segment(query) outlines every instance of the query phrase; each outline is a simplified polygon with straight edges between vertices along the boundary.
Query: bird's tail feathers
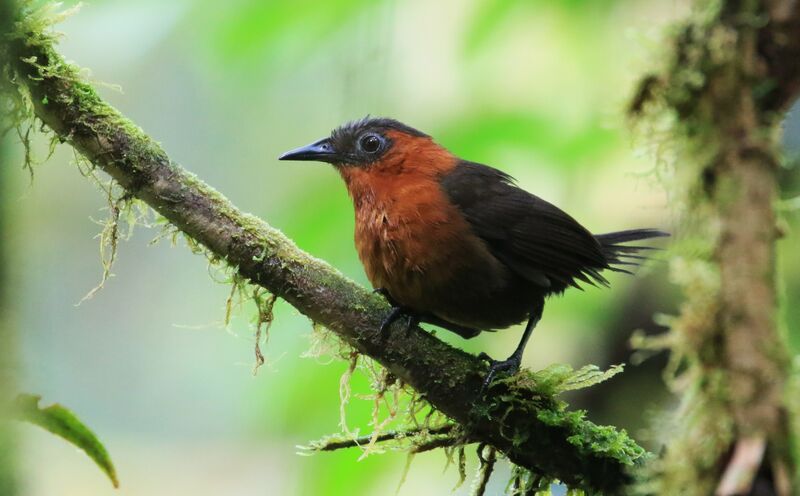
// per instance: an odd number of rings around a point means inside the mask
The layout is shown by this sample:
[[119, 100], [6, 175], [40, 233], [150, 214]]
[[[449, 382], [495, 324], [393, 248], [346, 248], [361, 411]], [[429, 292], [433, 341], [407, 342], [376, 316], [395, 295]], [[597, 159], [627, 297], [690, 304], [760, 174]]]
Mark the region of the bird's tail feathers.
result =
[[656, 229], [648, 228], [643, 229], [634, 229], [601, 234], [595, 236], [600, 245], [609, 265], [609, 269], [614, 271], [626, 273], [632, 273], [626, 267], [632, 268], [638, 266], [649, 258], [639, 252], [651, 250], [659, 250], [659, 248], [647, 246], [633, 245], [625, 245], [624, 243], [649, 239], [653, 238], [669, 236], [669, 233]]

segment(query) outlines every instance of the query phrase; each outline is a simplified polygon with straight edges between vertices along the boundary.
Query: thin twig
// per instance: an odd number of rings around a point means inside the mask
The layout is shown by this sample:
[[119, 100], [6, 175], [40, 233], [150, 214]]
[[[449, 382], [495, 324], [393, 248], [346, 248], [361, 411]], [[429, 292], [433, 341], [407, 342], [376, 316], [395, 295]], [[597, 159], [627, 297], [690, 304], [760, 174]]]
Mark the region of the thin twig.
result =
[[[446, 425], [438, 428], [429, 430], [417, 429], [402, 431], [389, 431], [381, 434], [375, 437], [374, 442], [377, 443], [401, 439], [411, 438], [422, 435], [428, 435], [433, 436], [450, 433], [455, 425]], [[308, 447], [313, 451], [333, 451], [366, 445], [372, 441], [373, 435], [368, 435], [347, 439], [325, 441]]]

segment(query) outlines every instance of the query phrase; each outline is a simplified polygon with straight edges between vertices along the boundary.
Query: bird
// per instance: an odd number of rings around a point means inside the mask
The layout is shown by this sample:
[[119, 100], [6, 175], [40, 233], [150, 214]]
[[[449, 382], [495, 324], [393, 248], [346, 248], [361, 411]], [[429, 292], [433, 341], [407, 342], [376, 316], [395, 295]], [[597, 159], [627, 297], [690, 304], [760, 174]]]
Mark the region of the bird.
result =
[[342, 124], [324, 138], [279, 155], [279, 160], [316, 161], [333, 165], [343, 179], [355, 210], [355, 246], [371, 285], [393, 306], [379, 328], [385, 334], [395, 320], [405, 317], [409, 325], [432, 324], [469, 339], [485, 331], [495, 331], [528, 321], [515, 351], [505, 360], [494, 360], [485, 353], [478, 355], [490, 363], [483, 390], [501, 373], [511, 375], [519, 371], [527, 342], [542, 316], [546, 299], [582, 284], [609, 286], [603, 271], [628, 273], [647, 258], [643, 253], [654, 247], [626, 244], [669, 235], [661, 230], [650, 228], [593, 234], [561, 209], [519, 187], [509, 174], [489, 166], [461, 159], [425, 133], [391, 118], [367, 117]]

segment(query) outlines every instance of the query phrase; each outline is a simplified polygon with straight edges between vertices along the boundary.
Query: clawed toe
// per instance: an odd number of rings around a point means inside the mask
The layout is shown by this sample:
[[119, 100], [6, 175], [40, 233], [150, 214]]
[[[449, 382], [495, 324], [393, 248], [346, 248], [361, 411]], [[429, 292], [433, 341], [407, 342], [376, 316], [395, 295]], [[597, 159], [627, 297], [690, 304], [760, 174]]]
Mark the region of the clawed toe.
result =
[[478, 358], [489, 362], [489, 370], [483, 382], [479, 396], [483, 396], [498, 373], [503, 372], [509, 375], [513, 375], [519, 371], [521, 364], [521, 357], [513, 355], [506, 360], [502, 361], [498, 361], [493, 359], [483, 352], [479, 354]]
[[384, 335], [388, 334], [388, 330], [393, 323], [403, 317], [404, 315], [407, 316], [407, 330], [419, 324], [420, 318], [414, 313], [403, 307], [398, 306], [394, 306], [381, 323], [380, 329], [380, 333]]
[[403, 309], [400, 307], [393, 307], [389, 313], [384, 319], [381, 324], [380, 329], [380, 333], [384, 335], [387, 333], [390, 326], [403, 315]]

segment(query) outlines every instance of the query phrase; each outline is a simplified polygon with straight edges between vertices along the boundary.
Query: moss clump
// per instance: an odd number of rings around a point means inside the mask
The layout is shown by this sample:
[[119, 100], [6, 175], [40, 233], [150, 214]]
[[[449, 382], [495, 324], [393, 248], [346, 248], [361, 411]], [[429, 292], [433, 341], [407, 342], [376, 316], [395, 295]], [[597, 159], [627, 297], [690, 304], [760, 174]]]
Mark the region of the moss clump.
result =
[[[554, 365], [538, 372], [525, 371], [494, 383], [488, 398], [497, 400], [494, 404], [476, 404], [472, 414], [502, 424], [522, 426], [523, 430], [511, 428], [502, 435], [516, 447], [534, 438], [540, 442], [542, 453], [556, 448], [558, 441], [548, 437], [556, 430], [585, 459], [602, 464], [602, 459], [613, 460], [632, 468], [638, 466], [649, 455], [624, 432], [608, 426], [599, 426], [588, 421], [583, 411], [567, 411], [567, 404], [556, 397], [562, 392], [592, 386], [622, 371], [622, 366], [615, 366], [604, 372], [595, 366], [586, 366], [576, 371], [565, 365]], [[386, 408], [384, 420], [379, 420], [377, 404], [384, 398], [387, 381], [392, 376], [383, 370], [376, 372], [374, 365], [362, 367], [375, 379], [373, 386], [374, 393], [363, 398], [376, 401], [371, 424], [374, 430], [369, 436], [359, 436], [343, 426], [344, 434], [327, 437], [304, 448], [305, 452], [326, 451], [360, 446], [364, 456], [385, 450], [406, 451], [411, 455], [432, 449], [443, 449], [449, 460], [456, 458], [454, 465], [459, 467], [459, 481], [464, 477], [464, 448], [472, 444], [477, 445], [480, 468], [473, 483], [476, 488], [484, 488], [498, 455], [496, 448], [475, 442], [471, 437], [469, 425], [461, 426], [447, 419], [418, 397], [410, 396], [407, 403], [398, 399], [397, 392], [404, 392], [399, 383], [395, 384], [393, 405], [401, 405], [400, 409]], [[546, 489], [558, 480], [544, 468], [541, 472], [532, 471], [512, 463], [513, 473], [508, 494], [529, 494]], [[352, 353], [349, 367], [343, 376], [342, 384], [347, 385], [360, 360], [369, 363], [366, 358]], [[571, 482], [579, 489], [583, 484], [580, 474], [584, 467], [575, 468], [575, 479]], [[343, 406], [351, 397], [348, 385], [343, 387]], [[534, 422], [507, 422], [519, 416], [526, 417]], [[494, 457], [494, 461], [488, 462], [486, 456]]]
[[[565, 482], [577, 489], [585, 487], [582, 477], [593, 470], [599, 470], [607, 462], [618, 463], [631, 469], [640, 466], [648, 456], [647, 452], [623, 431], [610, 426], [599, 426], [587, 420], [584, 411], [568, 411], [566, 403], [558, 398], [558, 393], [588, 387], [604, 381], [622, 371], [622, 366], [615, 366], [604, 372], [591, 364], [575, 371], [566, 365], [555, 365], [536, 372], [523, 372], [507, 379], [497, 382], [496, 387], [504, 389], [502, 409], [498, 409], [499, 405], [491, 405], [480, 413], [501, 423], [521, 417], [537, 420], [527, 424], [525, 430], [514, 429], [503, 432], [505, 437], [515, 445], [526, 442], [528, 438], [537, 439], [544, 451], [557, 450], [561, 439], [549, 437], [554, 430], [560, 432], [568, 444], [578, 452], [580, 460], [593, 460], [591, 466], [576, 468], [574, 480]], [[531, 472], [523, 479], [530, 483], [546, 485], [556, 481], [547, 470], [547, 459], [539, 461], [544, 469], [541, 473]], [[508, 423], [512, 425], [520, 425], [514, 421]]]

